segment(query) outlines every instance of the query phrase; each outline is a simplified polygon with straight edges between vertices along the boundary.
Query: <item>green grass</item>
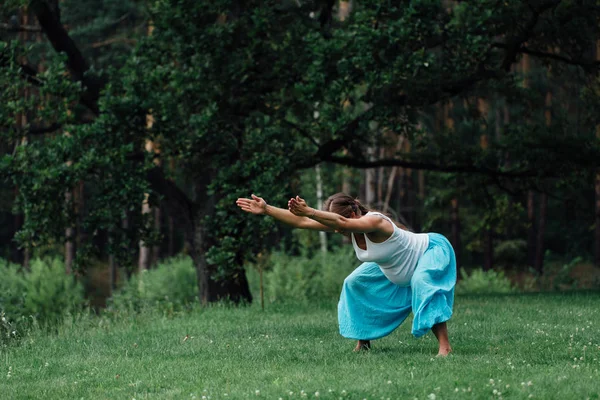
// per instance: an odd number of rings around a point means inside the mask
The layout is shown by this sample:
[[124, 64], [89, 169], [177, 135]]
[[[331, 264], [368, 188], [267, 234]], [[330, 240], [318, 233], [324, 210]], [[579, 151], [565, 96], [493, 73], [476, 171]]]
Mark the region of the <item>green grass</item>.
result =
[[455, 353], [445, 359], [436, 358], [436, 341], [431, 334], [419, 340], [410, 336], [409, 320], [391, 335], [375, 342], [370, 353], [352, 353], [354, 343], [338, 335], [335, 301], [314, 305], [268, 305], [264, 313], [257, 305], [241, 308], [217, 306], [170, 318], [147, 314], [114, 322], [103, 319], [85, 320], [63, 327], [53, 335], [34, 333], [19, 346], [0, 350], [0, 398], [5, 399], [161, 399], [316, 398], [337, 399], [461, 399], [465, 398], [488, 399], [583, 399], [600, 397], [600, 294], [596, 293], [456, 297], [455, 315], [448, 325]]

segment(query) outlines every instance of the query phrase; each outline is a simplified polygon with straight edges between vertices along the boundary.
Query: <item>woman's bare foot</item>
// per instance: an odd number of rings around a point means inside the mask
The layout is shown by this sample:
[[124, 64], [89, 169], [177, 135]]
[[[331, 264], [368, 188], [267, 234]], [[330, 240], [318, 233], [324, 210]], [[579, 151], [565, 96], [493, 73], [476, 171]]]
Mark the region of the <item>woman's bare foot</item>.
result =
[[449, 355], [452, 351], [451, 347], [449, 346], [439, 347], [439, 353], [438, 351], [437, 357], [445, 357]]
[[353, 351], [355, 352], [364, 351], [370, 350], [371, 345], [369, 340], [358, 340], [357, 344]]

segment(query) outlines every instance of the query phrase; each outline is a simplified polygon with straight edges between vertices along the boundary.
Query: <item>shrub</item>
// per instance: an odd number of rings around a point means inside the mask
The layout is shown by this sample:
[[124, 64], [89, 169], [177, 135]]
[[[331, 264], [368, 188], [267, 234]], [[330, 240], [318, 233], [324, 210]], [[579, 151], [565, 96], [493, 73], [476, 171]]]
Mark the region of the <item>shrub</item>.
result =
[[178, 257], [163, 262], [153, 269], [144, 271], [140, 274], [135, 275], [118, 290], [108, 302], [108, 311], [114, 312], [121, 311], [138, 311], [150, 307], [155, 307], [164, 312], [180, 311], [198, 302], [198, 291], [195, 270], [191, 259], [187, 257]]
[[76, 313], [84, 309], [85, 303], [82, 285], [71, 276], [65, 274], [64, 264], [59, 259], [33, 259], [30, 271], [22, 271], [20, 266], [7, 263], [0, 264], [0, 273], [3, 277], [0, 281], [0, 333], [2, 337], [0, 344], [5, 344], [12, 340], [20, 338], [30, 328], [33, 323], [38, 323], [44, 327], [52, 327], [61, 322], [66, 315]]
[[499, 243], [494, 249], [494, 253], [493, 255], [494, 259], [498, 265], [509, 266], [521, 266], [527, 264], [527, 242], [524, 240], [507, 240]]
[[[353, 250], [346, 248], [340, 248], [324, 253], [319, 252], [312, 257], [302, 256], [291, 256], [279, 251], [272, 253], [265, 265], [264, 278], [264, 291], [266, 301], [271, 302], [290, 300], [303, 301], [310, 299], [333, 298], [339, 296], [344, 279], [348, 275], [361, 263], [355, 259]], [[259, 277], [255, 267], [248, 270], [248, 276], [253, 294], [257, 300], [259, 289], [258, 284]]]
[[470, 275], [466, 272], [464, 268], [460, 268], [460, 274], [462, 278], [456, 285], [456, 294], [476, 294], [499, 293], [507, 293], [514, 292], [514, 289], [510, 280], [506, 277], [502, 271], [499, 272], [492, 270], [485, 271], [481, 268], [472, 270]]

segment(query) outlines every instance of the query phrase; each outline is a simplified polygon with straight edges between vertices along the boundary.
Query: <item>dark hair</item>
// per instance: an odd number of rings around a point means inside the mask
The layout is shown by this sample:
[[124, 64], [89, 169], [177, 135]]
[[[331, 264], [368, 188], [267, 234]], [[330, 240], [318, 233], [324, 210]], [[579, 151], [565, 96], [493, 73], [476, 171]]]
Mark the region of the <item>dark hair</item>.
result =
[[[356, 199], [344, 193], [340, 192], [330, 196], [323, 204], [322, 210], [332, 212], [338, 214], [346, 218], [350, 218], [353, 211], [358, 217], [366, 214], [370, 211], [374, 211], [376, 210], [371, 210], [363, 205]], [[404, 230], [411, 231], [408, 227], [392, 219], [393, 222], [399, 227]], [[387, 213], [381, 213], [387, 216], [392, 217]]]
[[322, 208], [325, 211], [336, 213], [346, 218], [350, 218], [353, 212], [358, 216], [366, 215], [370, 210], [364, 206], [356, 199], [344, 193], [336, 193], [328, 198], [324, 203]]

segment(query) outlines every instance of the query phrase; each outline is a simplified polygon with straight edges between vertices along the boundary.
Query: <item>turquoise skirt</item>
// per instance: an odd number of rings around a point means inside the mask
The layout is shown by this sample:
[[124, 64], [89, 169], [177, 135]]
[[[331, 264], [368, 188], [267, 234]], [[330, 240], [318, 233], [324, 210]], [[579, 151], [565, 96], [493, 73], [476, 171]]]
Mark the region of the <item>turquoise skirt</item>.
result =
[[395, 329], [413, 312], [412, 334], [417, 337], [423, 336], [436, 324], [449, 320], [452, 314], [454, 299], [454, 289], [456, 281], [456, 262], [453, 248], [444, 236], [434, 233], [429, 233], [429, 246], [419, 260], [409, 287], [400, 287], [387, 279], [377, 264], [372, 262], [364, 262], [345, 279], [338, 306], [338, 315], [340, 334], [347, 338], [359, 340], [374, 340], [388, 335]]

